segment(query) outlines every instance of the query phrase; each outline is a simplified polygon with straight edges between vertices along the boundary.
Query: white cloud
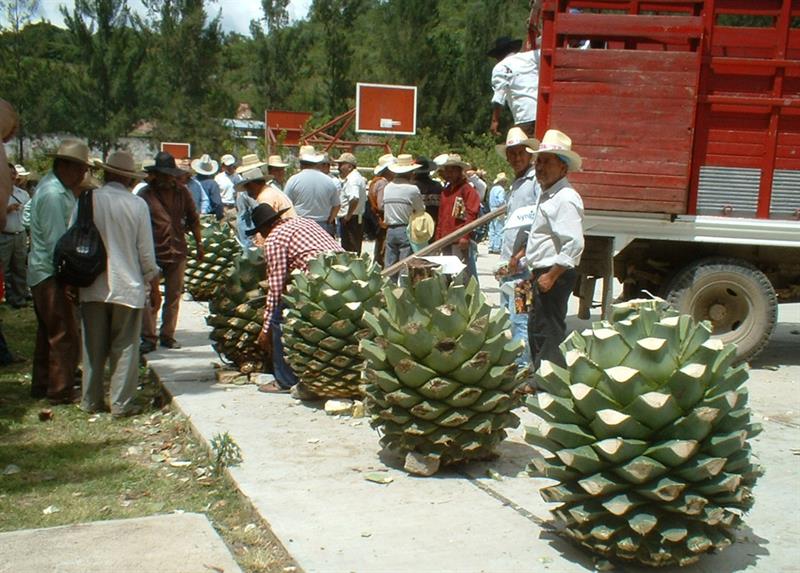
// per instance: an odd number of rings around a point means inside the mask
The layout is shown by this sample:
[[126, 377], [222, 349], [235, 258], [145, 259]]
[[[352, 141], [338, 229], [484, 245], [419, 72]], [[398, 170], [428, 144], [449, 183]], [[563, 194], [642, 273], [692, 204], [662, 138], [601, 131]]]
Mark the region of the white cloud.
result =
[[[250, 20], [262, 17], [260, 0], [220, 0], [215, 3], [208, 2], [206, 8], [209, 15], [215, 15], [221, 8], [222, 14], [222, 24], [225, 31], [232, 31], [247, 35], [249, 31]], [[71, 10], [74, 3], [70, 0], [40, 0], [40, 14], [42, 19], [46, 19], [58, 26], [63, 26], [63, 18], [60, 11], [60, 6], [65, 5]], [[304, 18], [307, 14], [312, 0], [291, 0], [289, 7], [290, 18], [294, 20]], [[140, 0], [129, 0], [129, 5], [135, 12], [144, 13], [144, 7]]]

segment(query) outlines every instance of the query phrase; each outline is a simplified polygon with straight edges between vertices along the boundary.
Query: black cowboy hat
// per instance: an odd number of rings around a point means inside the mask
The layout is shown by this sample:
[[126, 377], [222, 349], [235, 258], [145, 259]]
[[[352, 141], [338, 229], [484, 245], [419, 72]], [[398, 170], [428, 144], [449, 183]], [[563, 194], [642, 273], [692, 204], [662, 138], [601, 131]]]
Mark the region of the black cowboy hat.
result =
[[422, 174], [429, 174], [433, 171], [437, 170], [438, 166], [430, 159], [425, 156], [420, 155], [415, 158], [415, 162], [421, 166], [415, 170], [415, 173]]
[[161, 150], [155, 157], [154, 164], [149, 166], [145, 167], [145, 171], [152, 173], [161, 173], [177, 177], [188, 173], [176, 166], [175, 158], [169, 153]]
[[262, 228], [266, 226], [272, 226], [279, 219], [281, 215], [289, 210], [288, 208], [277, 211], [269, 204], [261, 204], [254, 208], [251, 214], [253, 228], [246, 230], [245, 233], [248, 236], [253, 236]]
[[507, 54], [518, 51], [522, 47], [523, 41], [520, 39], [514, 39], [507, 36], [500, 36], [495, 41], [495, 46], [487, 52], [487, 56], [498, 58], [504, 58]]

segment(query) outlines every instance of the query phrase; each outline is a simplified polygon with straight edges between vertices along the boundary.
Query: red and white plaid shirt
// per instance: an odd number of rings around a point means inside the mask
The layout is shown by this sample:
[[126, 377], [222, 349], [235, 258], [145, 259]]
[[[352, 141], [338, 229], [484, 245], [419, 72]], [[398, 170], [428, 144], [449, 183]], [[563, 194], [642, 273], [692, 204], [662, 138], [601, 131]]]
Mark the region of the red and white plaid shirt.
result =
[[318, 224], [314, 220], [299, 217], [281, 221], [269, 234], [265, 246], [269, 290], [266, 300], [263, 331], [267, 333], [272, 313], [279, 303], [290, 273], [297, 268], [306, 273], [308, 269], [307, 263], [322, 253], [343, 250], [341, 246]]

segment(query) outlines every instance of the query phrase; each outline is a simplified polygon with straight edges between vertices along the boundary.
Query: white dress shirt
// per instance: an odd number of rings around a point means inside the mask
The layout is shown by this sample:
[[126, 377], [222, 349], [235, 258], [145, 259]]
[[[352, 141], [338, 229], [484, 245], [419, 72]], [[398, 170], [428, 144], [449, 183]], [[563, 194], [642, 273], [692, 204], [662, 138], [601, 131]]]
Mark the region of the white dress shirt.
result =
[[4, 233], [15, 234], [23, 232], [26, 228], [23, 224], [23, 213], [26, 205], [30, 200], [30, 195], [24, 190], [18, 187], [14, 186], [8, 202], [9, 205], [19, 204], [20, 208], [11, 212], [7, 212]]
[[230, 175], [223, 171], [217, 174], [214, 178], [220, 189], [221, 200], [224, 206], [233, 207], [236, 201], [236, 195], [235, 184], [242, 178], [238, 174]]
[[539, 75], [539, 66], [540, 50], [535, 50], [510, 54], [494, 66], [492, 74], [493, 103], [500, 105], [508, 104], [513, 116], [515, 124], [519, 124], [536, 121]]
[[567, 268], [573, 268], [578, 266], [584, 248], [583, 225], [583, 205], [581, 197], [571, 186], [568, 180], [565, 176], [548, 189], [542, 191], [528, 240], [525, 256], [525, 264], [532, 269], [541, 269], [556, 265]]
[[143, 308], [150, 281], [157, 276], [159, 271], [156, 262], [149, 208], [143, 199], [134, 195], [119, 183], [111, 182], [92, 192], [94, 221], [103, 240], [107, 254], [107, 269], [88, 287], [80, 289], [80, 302], [101, 302], [117, 304], [133, 308]]
[[347, 215], [350, 201], [354, 199], [358, 201], [354, 214], [358, 217], [358, 221], [361, 221], [365, 210], [367, 181], [355, 168], [344, 179], [340, 193], [340, 210], [338, 216], [343, 217]]
[[478, 175], [473, 173], [467, 177], [467, 180], [477, 192], [482, 203], [485, 199], [487, 187], [486, 182], [481, 179]]

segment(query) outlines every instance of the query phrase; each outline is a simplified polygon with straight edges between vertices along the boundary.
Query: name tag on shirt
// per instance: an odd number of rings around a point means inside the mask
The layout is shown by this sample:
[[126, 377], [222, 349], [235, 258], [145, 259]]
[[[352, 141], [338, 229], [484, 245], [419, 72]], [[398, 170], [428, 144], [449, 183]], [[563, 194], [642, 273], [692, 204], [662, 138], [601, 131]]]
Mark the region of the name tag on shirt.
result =
[[506, 218], [504, 229], [508, 229], [525, 228], [529, 227], [533, 224], [535, 217], [537, 208], [536, 204], [531, 206], [523, 207], [517, 209]]

